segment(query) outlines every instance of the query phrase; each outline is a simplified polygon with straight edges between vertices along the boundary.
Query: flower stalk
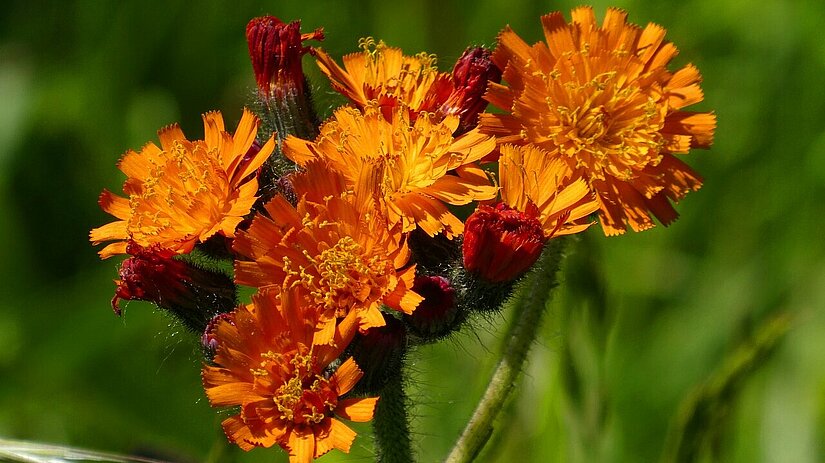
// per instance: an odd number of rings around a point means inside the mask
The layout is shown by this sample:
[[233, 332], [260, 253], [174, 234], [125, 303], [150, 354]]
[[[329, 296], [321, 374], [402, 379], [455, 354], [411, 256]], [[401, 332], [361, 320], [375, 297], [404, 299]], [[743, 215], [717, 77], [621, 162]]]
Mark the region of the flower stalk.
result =
[[407, 410], [408, 402], [403, 383], [403, 368], [388, 381], [381, 394], [373, 418], [373, 434], [376, 450], [376, 463], [410, 463], [414, 462], [410, 436], [409, 421]]
[[562, 260], [565, 241], [561, 239], [554, 239], [549, 242], [536, 265], [517, 289], [512, 300], [513, 316], [505, 336], [505, 343], [501, 350], [502, 354], [488, 385], [470, 420], [445, 461], [447, 463], [465, 463], [473, 461], [479, 454], [493, 433], [495, 420], [515, 386], [530, 347], [536, 339], [546, 307], [558, 283], [557, 274]]

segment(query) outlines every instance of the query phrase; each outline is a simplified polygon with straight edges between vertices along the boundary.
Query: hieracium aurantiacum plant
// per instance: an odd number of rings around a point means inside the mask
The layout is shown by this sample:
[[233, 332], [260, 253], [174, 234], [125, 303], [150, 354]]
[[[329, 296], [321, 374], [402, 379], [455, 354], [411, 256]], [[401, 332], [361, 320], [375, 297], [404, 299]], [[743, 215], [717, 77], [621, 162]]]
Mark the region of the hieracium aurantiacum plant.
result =
[[[411, 346], [441, 341], [508, 303], [515, 307], [502, 356], [489, 387], [447, 461], [470, 461], [478, 455], [524, 361], [558, 278], [566, 237], [600, 226], [607, 236], [669, 224], [678, 217], [673, 204], [701, 186], [702, 178], [681, 159], [693, 149], [711, 146], [716, 123], [714, 114], [687, 109], [703, 99], [699, 71], [691, 64], [675, 70], [667, 67], [677, 51], [660, 26], [630, 24], [623, 10], [608, 9], [600, 25], [590, 7], [575, 8], [568, 23], [560, 12], [540, 17], [545, 40], [530, 46], [507, 26], [501, 31], [494, 48], [468, 47], [449, 71], [438, 70], [436, 57], [424, 52], [412, 55], [374, 38], [365, 38], [339, 61], [308, 42], [324, 40], [322, 29], [302, 34], [299, 22], [286, 23], [272, 16], [251, 19], [245, 32], [258, 90], [233, 131], [216, 110], [203, 115], [203, 139], [189, 140], [175, 123], [158, 131], [159, 142], [125, 154], [117, 166], [126, 176], [122, 196], [103, 190], [98, 204], [117, 220], [90, 231], [93, 244], [109, 243], [99, 252], [102, 259], [123, 255], [112, 305], [119, 315], [121, 300], [148, 300], [177, 318], [201, 344], [203, 388], [211, 406], [229, 410], [221, 424], [227, 439], [244, 450], [280, 446], [293, 462], [309, 462], [333, 450], [348, 452], [357, 434], [348, 423], [372, 421], [376, 458], [382, 462], [411, 462], [415, 454], [409, 431], [406, 367]], [[311, 54], [332, 88], [349, 101], [320, 121], [301, 61]], [[251, 300], [239, 300], [239, 286], [254, 288]]]

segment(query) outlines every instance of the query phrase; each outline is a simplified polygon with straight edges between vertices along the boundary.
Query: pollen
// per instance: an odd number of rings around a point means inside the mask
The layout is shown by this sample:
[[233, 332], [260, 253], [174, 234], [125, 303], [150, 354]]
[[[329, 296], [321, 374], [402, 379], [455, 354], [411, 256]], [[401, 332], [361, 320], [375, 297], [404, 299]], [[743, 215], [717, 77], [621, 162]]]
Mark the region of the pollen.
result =
[[309, 268], [302, 266], [297, 269], [285, 268], [286, 272], [294, 280], [286, 282], [290, 286], [300, 285], [305, 288], [313, 301], [327, 309], [335, 310], [339, 316], [345, 315], [347, 310], [356, 303], [363, 302], [372, 291], [372, 288], [382, 284], [383, 275], [393, 270], [392, 262], [378, 255], [370, 256], [366, 255], [362, 246], [348, 235], [339, 239], [334, 245], [314, 256], [305, 251], [305, 256], [311, 264]]

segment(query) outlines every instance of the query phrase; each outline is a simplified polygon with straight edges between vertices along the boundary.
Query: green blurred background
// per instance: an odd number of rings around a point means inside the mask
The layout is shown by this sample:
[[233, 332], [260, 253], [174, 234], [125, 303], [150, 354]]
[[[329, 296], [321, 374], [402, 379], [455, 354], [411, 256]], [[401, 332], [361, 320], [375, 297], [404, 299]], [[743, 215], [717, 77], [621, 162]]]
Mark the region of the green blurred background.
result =
[[[682, 461], [763, 462], [825, 462], [825, 207], [825, 43], [818, 34], [825, 29], [825, 7], [817, 0], [746, 2], [738, 0], [688, 0], [671, 4], [648, 1], [593, 2], [600, 19], [609, 4], [626, 8], [633, 23], [661, 23], [682, 52], [675, 64], [695, 63], [703, 73], [706, 99], [697, 109], [717, 111], [719, 122], [714, 148], [692, 153], [686, 160], [706, 177], [706, 185], [679, 204], [681, 217], [672, 227], [607, 239], [594, 227], [575, 245], [566, 273], [567, 285], [554, 302], [517, 393], [482, 461], [654, 462], [670, 449], [681, 448]], [[126, 149], [142, 147], [164, 125], [178, 120], [191, 137], [201, 136], [200, 114], [217, 108], [235, 122], [254, 85], [244, 39], [245, 22], [267, 12], [285, 20], [302, 19], [305, 31], [323, 26], [328, 34], [323, 46], [335, 56], [355, 50], [358, 37], [373, 35], [410, 52], [435, 52], [446, 71], [469, 43], [493, 45], [496, 34], [507, 22], [530, 43], [541, 39], [539, 15], [554, 10], [568, 11], [580, 2], [406, 0], [351, 2], [137, 2], [99, 1], [7, 1], [0, 12], [0, 436], [140, 454], [193, 463], [222, 450], [219, 422], [225, 416], [209, 408], [199, 383], [200, 358], [193, 338], [147, 304], [131, 302], [120, 319], [109, 308], [118, 261], [100, 261], [86, 238], [89, 229], [109, 221], [95, 203], [102, 187], [118, 191], [123, 178], [113, 164]], [[438, 346], [419, 348], [409, 356], [416, 448], [422, 463], [443, 459], [486, 384], [500, 341], [506, 314]], [[339, 103], [309, 59], [305, 62], [324, 115]], [[367, 426], [351, 453], [324, 457], [323, 461], [370, 461], [372, 449]], [[227, 449], [219, 461], [286, 461], [279, 450], [257, 450], [245, 455]], [[779, 313], [793, 316], [789, 332], [777, 342], [757, 334], [782, 325], [769, 322]]]

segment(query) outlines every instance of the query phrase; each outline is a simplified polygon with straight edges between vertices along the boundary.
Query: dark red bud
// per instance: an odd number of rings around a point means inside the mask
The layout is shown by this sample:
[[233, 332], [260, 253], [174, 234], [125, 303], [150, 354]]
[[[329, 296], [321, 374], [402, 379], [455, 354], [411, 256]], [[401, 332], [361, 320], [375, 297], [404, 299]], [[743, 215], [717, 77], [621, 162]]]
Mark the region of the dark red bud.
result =
[[463, 258], [465, 269], [469, 272], [477, 275], [488, 282], [494, 283], [510, 281], [518, 277], [531, 267], [539, 257], [546, 240], [540, 223], [534, 209], [527, 213], [512, 209], [501, 202], [494, 207], [481, 205], [466, 219], [463, 244]]
[[479, 115], [486, 107], [488, 103], [483, 97], [486, 91], [489, 82], [500, 83], [503, 72], [493, 63], [491, 51], [482, 47], [469, 47], [457, 61], [452, 72], [453, 92], [442, 106], [442, 111], [446, 114], [454, 114], [460, 116], [460, 124], [454, 135], [459, 135], [468, 131], [477, 125]]
[[127, 246], [127, 252], [132, 256], [123, 261], [119, 272], [120, 280], [116, 281], [117, 286], [112, 301], [112, 307], [117, 314], [121, 315], [120, 300], [138, 300], [151, 302], [174, 315], [188, 327], [197, 332], [203, 332], [208, 321], [216, 314], [232, 310], [235, 304], [235, 287], [230, 278], [223, 274], [196, 267], [175, 258], [174, 252], [156, 247], [144, 248], [131, 241]]
[[119, 272], [120, 280], [116, 282], [117, 286], [112, 303], [112, 307], [116, 314], [121, 315], [121, 310], [119, 304], [120, 300], [135, 300], [154, 301], [183, 290], [183, 281], [187, 281], [186, 266], [183, 262], [173, 260], [174, 252], [158, 248], [144, 248], [133, 242], [127, 244], [127, 253], [132, 256], [123, 261]]
[[324, 40], [323, 30], [319, 28], [308, 34], [300, 34], [300, 21], [294, 21], [288, 24], [273, 16], [264, 16], [250, 20], [247, 26], [246, 33], [250, 56], [259, 90], [266, 96], [280, 98], [289, 93], [294, 93], [300, 95], [304, 94], [304, 75], [302, 70], [301, 61], [302, 56], [309, 52], [309, 48], [303, 46], [302, 42], [308, 40]]
[[435, 275], [430, 276], [424, 275], [417, 275], [412, 290], [424, 298], [413, 313], [403, 317], [415, 334], [425, 338], [436, 337], [449, 333], [454, 326], [458, 318], [458, 308], [456, 304], [456, 292], [447, 278]]

